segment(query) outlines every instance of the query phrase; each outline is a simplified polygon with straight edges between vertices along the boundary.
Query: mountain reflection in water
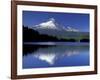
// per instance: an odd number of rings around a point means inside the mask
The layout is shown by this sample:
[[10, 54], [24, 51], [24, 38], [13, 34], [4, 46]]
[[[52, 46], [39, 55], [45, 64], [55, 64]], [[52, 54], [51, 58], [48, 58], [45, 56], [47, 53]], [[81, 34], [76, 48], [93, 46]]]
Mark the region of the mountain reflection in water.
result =
[[57, 67], [72, 66], [82, 66], [89, 65], [89, 45], [38, 45], [34, 44], [36, 45], [24, 45], [23, 50], [23, 68], [41, 68], [45, 67], [43, 68], [48, 67]]

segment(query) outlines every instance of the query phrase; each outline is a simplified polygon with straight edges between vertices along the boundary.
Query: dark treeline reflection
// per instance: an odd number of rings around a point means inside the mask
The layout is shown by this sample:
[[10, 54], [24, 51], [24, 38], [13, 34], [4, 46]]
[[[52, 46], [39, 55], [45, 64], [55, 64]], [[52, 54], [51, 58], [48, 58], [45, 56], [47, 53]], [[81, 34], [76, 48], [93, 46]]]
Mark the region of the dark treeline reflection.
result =
[[78, 41], [83, 42], [89, 42], [89, 39], [87, 38], [83, 38], [79, 40], [74, 38], [57, 38], [56, 36], [52, 36], [45, 34], [41, 34], [37, 31], [33, 29], [31, 29], [27, 27], [23, 26], [23, 42], [47, 42], [51, 41], [55, 42], [59, 41], [60, 42], [64, 41], [65, 42], [80, 42]]
[[[74, 45], [73, 46], [71, 45], [35, 45], [37, 44], [32, 45], [28, 44], [30, 45], [26, 44], [23, 44], [23, 56], [26, 55], [30, 54], [34, 54], [36, 51], [42, 50], [46, 52], [50, 52], [53, 53], [51, 52], [56, 53], [54, 52], [59, 53], [61, 50], [63, 54], [63, 50], [64, 52], [69, 51], [67, 52], [72, 51], [73, 52], [74, 51], [78, 51], [82, 50], [80, 51], [88, 50], [89, 46], [87, 45], [83, 46], [79, 45], [80, 46], [76, 45], [78, 46]], [[65, 44], [66, 44], [66, 43], [65, 42]], [[42, 51], [40, 51], [40, 52], [41, 52]]]
[[28, 54], [33, 53], [39, 49], [40, 48], [46, 48], [55, 46], [57, 45], [31, 45], [23, 44], [23, 56]]

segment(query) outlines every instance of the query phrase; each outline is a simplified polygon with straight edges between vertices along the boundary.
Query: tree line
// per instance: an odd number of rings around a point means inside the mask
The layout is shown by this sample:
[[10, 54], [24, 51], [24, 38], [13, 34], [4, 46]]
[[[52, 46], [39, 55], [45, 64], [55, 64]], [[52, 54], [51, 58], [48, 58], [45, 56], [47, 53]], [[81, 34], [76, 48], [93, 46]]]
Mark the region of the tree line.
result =
[[[45, 42], [54, 41], [55, 42], [60, 41], [64, 42], [62, 41], [69, 42], [77, 42], [77, 40], [72, 38], [68, 39], [62, 38], [57, 38], [56, 36], [52, 36], [44, 34], [41, 34], [37, 31], [33, 29], [31, 29], [27, 27], [23, 26], [23, 41], [26, 42]], [[89, 42], [89, 39], [81, 39], [80, 42]]]

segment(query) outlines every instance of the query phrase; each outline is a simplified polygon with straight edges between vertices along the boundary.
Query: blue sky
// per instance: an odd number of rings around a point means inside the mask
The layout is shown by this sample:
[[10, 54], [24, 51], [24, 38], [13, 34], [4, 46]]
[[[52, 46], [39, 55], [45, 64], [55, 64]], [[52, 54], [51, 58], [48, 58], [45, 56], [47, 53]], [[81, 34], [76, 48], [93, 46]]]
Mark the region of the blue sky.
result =
[[68, 27], [69, 26], [73, 28], [77, 29], [83, 32], [89, 32], [89, 25], [90, 27], [89, 21], [90, 23], [89, 16], [90, 18], [89, 14], [75, 13], [67, 13], [53, 12], [46, 12], [32, 11], [23, 11], [23, 25], [30, 27], [34, 26], [35, 25], [39, 24], [46, 21], [51, 18], [53, 18], [57, 21], [56, 22], [63, 26]]

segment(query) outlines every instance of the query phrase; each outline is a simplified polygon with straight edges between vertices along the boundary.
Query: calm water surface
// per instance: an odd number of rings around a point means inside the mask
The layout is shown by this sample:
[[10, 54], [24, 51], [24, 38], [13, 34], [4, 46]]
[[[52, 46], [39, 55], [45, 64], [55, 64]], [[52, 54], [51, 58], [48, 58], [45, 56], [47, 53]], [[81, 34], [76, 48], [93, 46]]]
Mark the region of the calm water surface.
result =
[[23, 67], [24, 69], [29, 68], [40, 68], [55, 67], [76, 66], [84, 66], [89, 65], [89, 43], [76, 43], [56, 42], [40, 42], [36, 43], [24, 43], [23, 48]]

